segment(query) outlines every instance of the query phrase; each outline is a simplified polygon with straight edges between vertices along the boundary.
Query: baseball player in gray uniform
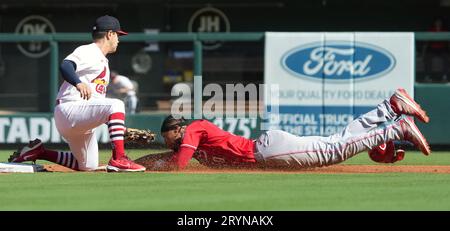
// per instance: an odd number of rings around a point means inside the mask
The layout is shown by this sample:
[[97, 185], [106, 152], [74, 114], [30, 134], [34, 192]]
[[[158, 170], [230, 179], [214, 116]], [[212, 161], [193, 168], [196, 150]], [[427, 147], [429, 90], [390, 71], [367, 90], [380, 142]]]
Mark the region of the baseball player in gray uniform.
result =
[[155, 155], [148, 155], [135, 161], [152, 170], [163, 170], [184, 169], [191, 158], [197, 159], [201, 164], [211, 167], [231, 167], [258, 168], [262, 167], [291, 168], [297, 169], [326, 166], [336, 164], [344, 161], [359, 153], [372, 149], [393, 141], [410, 141], [426, 155], [431, 153], [428, 143], [415, 124], [411, 115], [426, 123], [430, 120], [426, 113], [407, 93], [403, 88], [398, 90], [388, 99], [379, 104], [376, 108], [362, 115], [348, 124], [343, 131], [327, 137], [317, 136], [297, 136], [281, 130], [270, 130], [263, 133], [256, 140], [252, 140], [226, 132], [207, 120], [195, 120], [189, 124], [182, 118], [167, 117], [161, 127], [161, 133], [168, 148], [172, 149], [172, 152]]
[[256, 152], [255, 157], [265, 162], [266, 166], [276, 166], [303, 167], [301, 168], [326, 166], [342, 162], [361, 152], [383, 145], [392, 141], [399, 141], [403, 140], [408, 141], [416, 145], [425, 155], [429, 155], [431, 151], [428, 143], [415, 124], [413, 118], [404, 115], [409, 115], [417, 117], [420, 121], [428, 123], [429, 119], [426, 113], [407, 93], [404, 89], [398, 89], [391, 98], [380, 103], [377, 108], [362, 115], [348, 124], [342, 132], [326, 137], [317, 136], [299, 137], [283, 131], [276, 130], [263, 133], [256, 141]]

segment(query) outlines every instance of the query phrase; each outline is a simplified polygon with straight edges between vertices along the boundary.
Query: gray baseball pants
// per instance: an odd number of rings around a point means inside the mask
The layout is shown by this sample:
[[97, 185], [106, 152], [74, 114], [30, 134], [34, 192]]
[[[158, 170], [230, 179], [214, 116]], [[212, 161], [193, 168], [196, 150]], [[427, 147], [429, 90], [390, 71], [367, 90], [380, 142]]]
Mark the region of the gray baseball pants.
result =
[[306, 168], [326, 166], [336, 164], [344, 161], [359, 153], [392, 140], [400, 140], [404, 137], [399, 122], [394, 120], [399, 116], [392, 109], [388, 100], [385, 100], [377, 106], [377, 108], [362, 115], [348, 124], [342, 132], [327, 137], [317, 136], [307, 136], [301, 137], [279, 130], [272, 130], [264, 132], [256, 141], [256, 151], [255, 156], [258, 162], [262, 162], [264, 166], [271, 167], [298, 168]]

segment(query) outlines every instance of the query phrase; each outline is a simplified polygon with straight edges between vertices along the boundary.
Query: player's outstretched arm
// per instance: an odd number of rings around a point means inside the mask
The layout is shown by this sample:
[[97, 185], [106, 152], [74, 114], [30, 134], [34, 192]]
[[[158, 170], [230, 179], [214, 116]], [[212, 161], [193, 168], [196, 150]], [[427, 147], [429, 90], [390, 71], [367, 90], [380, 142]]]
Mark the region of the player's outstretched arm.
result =
[[193, 155], [195, 150], [191, 148], [182, 147], [176, 152], [171, 152], [173, 151], [162, 153], [156, 154], [152, 154], [136, 159], [135, 162], [143, 166], [148, 170], [159, 171], [183, 170], [188, 164]]

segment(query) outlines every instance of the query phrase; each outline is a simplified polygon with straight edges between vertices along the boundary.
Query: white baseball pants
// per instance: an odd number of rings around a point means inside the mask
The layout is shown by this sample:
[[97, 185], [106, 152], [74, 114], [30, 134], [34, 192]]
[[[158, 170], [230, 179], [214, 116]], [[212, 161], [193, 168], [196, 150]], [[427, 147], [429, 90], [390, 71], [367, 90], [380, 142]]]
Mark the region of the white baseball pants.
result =
[[101, 99], [91, 99], [85, 100], [64, 102], [56, 106], [54, 110], [54, 114], [55, 124], [59, 133], [68, 143], [71, 151], [78, 161], [79, 170], [86, 171], [96, 170], [99, 166], [99, 159], [97, 139], [94, 132], [96, 127], [108, 122], [110, 115], [117, 112], [125, 113], [124, 104], [121, 100], [105, 98]]

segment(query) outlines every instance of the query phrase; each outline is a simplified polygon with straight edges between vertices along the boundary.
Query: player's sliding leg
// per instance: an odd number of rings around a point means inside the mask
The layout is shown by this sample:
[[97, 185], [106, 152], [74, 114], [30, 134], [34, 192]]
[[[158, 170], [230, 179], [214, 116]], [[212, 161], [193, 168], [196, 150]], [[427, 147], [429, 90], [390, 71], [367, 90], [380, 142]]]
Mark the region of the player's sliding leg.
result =
[[[389, 101], [390, 106], [396, 114], [401, 115], [401, 114], [414, 116], [421, 121], [427, 123], [429, 122], [429, 118], [427, 114], [421, 107], [403, 88], [398, 88], [395, 92], [390, 98]], [[384, 149], [387, 145], [383, 144], [369, 151], [369, 155], [374, 161], [379, 162], [384, 162], [391, 163], [403, 159], [405, 152], [403, 149], [396, 150], [394, 145], [390, 145], [390, 149]]]
[[345, 138], [338, 134], [327, 137], [314, 136], [306, 137], [299, 137], [286, 132], [277, 130], [264, 133], [256, 142], [257, 151], [261, 155], [266, 166], [271, 167], [301, 168], [318, 167], [336, 164], [346, 160], [361, 152], [366, 151], [381, 144], [396, 140], [405, 140], [414, 143], [426, 156], [431, 152], [428, 143], [414, 123], [412, 119], [404, 116], [401, 120], [382, 124], [377, 128], [362, 133], [354, 134], [346, 134]]
[[414, 116], [421, 120], [428, 122], [429, 120], [428, 115], [427, 117], [426, 112], [421, 109], [420, 105], [416, 102], [407, 94], [405, 90], [400, 88], [391, 96], [389, 100], [384, 100], [382, 103], [378, 104], [376, 108], [360, 116], [348, 124], [344, 130], [339, 134], [333, 135], [339, 138], [344, 138], [351, 137], [355, 135], [367, 133], [369, 131], [376, 128], [381, 124], [385, 123], [389, 123], [398, 118], [402, 115], [409, 115]]
[[70, 152], [50, 150], [45, 148], [40, 139], [36, 139], [30, 142], [27, 146], [21, 148], [14, 154], [10, 157], [9, 162], [21, 163], [22, 162], [29, 161], [36, 162], [36, 160], [46, 160], [75, 170], [79, 170], [78, 167], [78, 162], [74, 155]]
[[427, 123], [429, 122], [429, 118], [427, 114], [421, 107], [418, 103], [414, 101], [414, 99], [402, 88], [398, 88], [395, 92], [390, 99], [390, 103], [392, 108], [397, 114], [401, 114], [413, 116], [415, 117], [421, 121]]
[[[342, 162], [363, 151], [365, 151], [384, 143], [396, 140], [405, 140], [414, 143], [426, 156], [431, 152], [428, 143], [415, 124], [413, 120], [401, 115], [403, 114], [421, 116], [424, 121], [428, 121], [426, 114], [421, 110], [420, 105], [412, 101], [410, 97], [405, 95], [404, 91], [399, 90], [390, 100], [386, 100], [378, 105], [376, 109], [362, 115], [348, 124], [342, 132], [326, 137], [315, 136], [313, 137], [298, 137], [288, 133], [280, 131], [270, 131], [260, 137], [257, 143], [257, 148], [264, 159], [267, 165], [283, 166], [290, 167], [316, 167], [330, 165]], [[402, 94], [403, 98], [399, 100], [398, 93]], [[396, 121], [394, 120], [402, 116], [400, 120]], [[392, 106], [392, 102], [397, 106]]]
[[388, 100], [385, 100], [379, 104], [378, 104], [376, 108], [360, 116], [354, 120], [349, 123], [341, 133], [332, 136], [340, 137], [344, 137], [344, 138], [353, 136], [357, 134], [362, 134], [366, 133], [371, 130], [378, 128], [380, 124], [389, 123], [397, 119], [400, 115], [395, 112], [392, 108]]

